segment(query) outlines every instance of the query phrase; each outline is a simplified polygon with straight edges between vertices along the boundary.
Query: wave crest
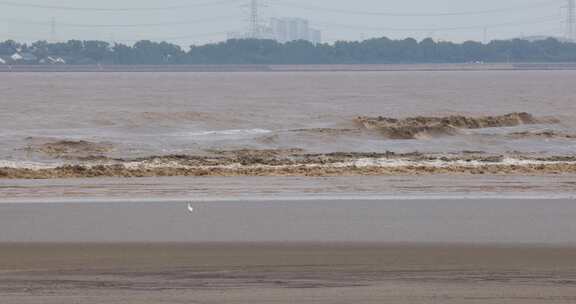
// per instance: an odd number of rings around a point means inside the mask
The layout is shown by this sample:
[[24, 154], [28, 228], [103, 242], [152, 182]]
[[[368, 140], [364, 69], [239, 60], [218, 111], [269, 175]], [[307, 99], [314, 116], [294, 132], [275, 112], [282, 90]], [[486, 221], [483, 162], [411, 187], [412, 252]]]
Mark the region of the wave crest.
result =
[[382, 117], [359, 117], [354, 121], [365, 129], [378, 131], [388, 138], [393, 139], [418, 139], [432, 136], [451, 135], [456, 135], [460, 129], [476, 129], [500, 127], [509, 127], [527, 124], [536, 124], [541, 122], [531, 114], [522, 112], [523, 113], [514, 113], [498, 116], [471, 117], [465, 116], [429, 117], [420, 116], [401, 119]]

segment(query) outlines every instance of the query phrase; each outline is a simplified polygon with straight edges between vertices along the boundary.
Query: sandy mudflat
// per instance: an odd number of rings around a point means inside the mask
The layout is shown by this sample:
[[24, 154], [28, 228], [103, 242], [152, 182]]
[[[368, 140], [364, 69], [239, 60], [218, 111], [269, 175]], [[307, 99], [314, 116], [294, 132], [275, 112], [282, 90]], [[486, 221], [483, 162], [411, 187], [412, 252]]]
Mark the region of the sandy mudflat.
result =
[[[73, 304], [254, 303], [440, 303], [444, 304], [493, 303], [576, 303], [576, 205], [572, 199], [478, 199], [428, 200], [329, 200], [267, 201], [249, 200], [197, 203], [195, 213], [188, 212], [186, 202], [60, 203], [0, 203], [0, 304]], [[282, 240], [283, 244], [269, 241]]]
[[576, 303], [576, 248], [544, 247], [512, 247], [449, 245], [406, 245], [340, 244], [334, 245], [251, 243], [253, 244], [172, 244], [60, 245], [54, 244], [0, 245], [0, 299], [2, 304], [121, 303], [398, 303]]

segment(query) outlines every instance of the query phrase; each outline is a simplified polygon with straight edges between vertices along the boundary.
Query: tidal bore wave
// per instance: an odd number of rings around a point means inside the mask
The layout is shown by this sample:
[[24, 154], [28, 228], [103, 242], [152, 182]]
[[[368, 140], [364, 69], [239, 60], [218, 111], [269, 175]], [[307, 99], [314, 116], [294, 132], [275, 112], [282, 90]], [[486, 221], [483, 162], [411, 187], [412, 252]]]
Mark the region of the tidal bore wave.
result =
[[353, 153], [307, 154], [298, 151], [282, 150], [270, 150], [262, 151], [242, 150], [240, 151], [224, 151], [218, 156], [195, 156], [177, 155], [161, 156], [130, 160], [114, 159], [76, 163], [44, 165], [31, 163], [0, 163], [0, 178], [11, 179], [85, 178], [94, 177], [146, 177], [169, 176], [318, 176], [371, 175], [418, 175], [441, 174], [553, 174], [576, 173], [576, 157], [566, 156], [545, 157], [488, 155], [466, 153], [447, 155], [381, 153]]
[[382, 117], [358, 117], [355, 122], [365, 129], [378, 131], [388, 138], [393, 139], [415, 139], [446, 135], [453, 135], [458, 134], [459, 130], [510, 127], [528, 124], [535, 124], [549, 122], [539, 119], [528, 113], [511, 113], [506, 115], [496, 116], [470, 117], [466, 116], [426, 117], [412, 117], [401, 119]]
[[[59, 140], [40, 140], [32, 138], [23, 150], [32, 155], [39, 155], [52, 161], [45, 162], [21, 161], [0, 161], [0, 179], [36, 179], [59, 178], [186, 176], [332, 176], [355, 175], [415, 175], [438, 174], [553, 174], [576, 173], [576, 155], [533, 152], [509, 152], [505, 153], [474, 151], [451, 152], [447, 151], [422, 153], [368, 152], [340, 152], [314, 153], [302, 148], [271, 148], [274, 138], [267, 141], [259, 140], [264, 148], [229, 149], [202, 148], [199, 153], [166, 154], [138, 157], [131, 153], [119, 154], [117, 144], [106, 142]], [[364, 133], [376, 134], [376, 140], [384, 143], [388, 140], [420, 140], [438, 136], [467, 135], [461, 131], [494, 128], [499, 128], [500, 134], [481, 136], [497, 136], [510, 140], [522, 139], [539, 140], [559, 139], [570, 141], [576, 138], [570, 134], [552, 130], [520, 131], [511, 127], [540, 124], [550, 126], [560, 121], [553, 119], [536, 117], [528, 113], [511, 113], [506, 115], [473, 117], [462, 116], [393, 118], [379, 117], [359, 117], [354, 120], [355, 128], [332, 129], [328, 128], [299, 129], [284, 131], [275, 131], [264, 129], [235, 129], [189, 133], [192, 143], [197, 137], [205, 138], [223, 136], [228, 137], [268, 135], [278, 136], [279, 132], [300, 134], [304, 136], [321, 135], [322, 140], [337, 143], [344, 138], [358, 138]]]

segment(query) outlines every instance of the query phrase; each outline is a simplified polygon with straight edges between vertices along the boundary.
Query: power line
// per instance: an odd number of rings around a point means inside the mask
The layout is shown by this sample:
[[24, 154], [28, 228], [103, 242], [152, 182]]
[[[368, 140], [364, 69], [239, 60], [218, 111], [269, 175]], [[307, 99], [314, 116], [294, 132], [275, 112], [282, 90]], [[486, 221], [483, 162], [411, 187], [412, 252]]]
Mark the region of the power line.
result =
[[425, 32], [448, 31], [466, 30], [473, 29], [485, 29], [501, 27], [516, 26], [523, 25], [544, 23], [548, 22], [557, 21], [557, 16], [551, 16], [543, 18], [522, 21], [491, 24], [466, 26], [450, 27], [426, 28], [401, 28], [379, 27], [373, 27], [357, 25], [342, 24], [328, 23], [316, 23], [316, 24], [325, 26], [347, 28], [352, 29], [363, 30], [386, 31], [395, 31], [418, 32]]
[[25, 8], [60, 10], [74, 11], [111, 12], [145, 11], [157, 11], [176, 10], [190, 8], [228, 4], [233, 2], [237, 2], [240, 0], [219, 0], [217, 1], [207, 1], [183, 5], [154, 7], [121, 7], [117, 8], [105, 7], [87, 7], [71, 6], [49, 5], [8, 1], [0, 1], [1, 6]]
[[541, 35], [553, 37], [558, 36], [556, 37], [561, 37], [561, 33], [564, 30], [559, 27], [553, 27], [555, 28], [550, 28], [546, 30], [541, 30], [533, 32], [530, 32], [530, 34], [536, 36]]
[[205, 37], [217, 36], [221, 35], [225, 35], [229, 32], [214, 32], [210, 33], [205, 33], [192, 35], [176, 36], [166, 37], [158, 39], [151, 38], [145, 39], [144, 38], [140, 39], [125, 39], [117, 40], [118, 42], [131, 43], [149, 40], [152, 41], [164, 41], [166, 42], [171, 41], [175, 41], [191, 39]]
[[[155, 23], [127, 24], [92, 24], [70, 23], [58, 23], [58, 27], [85, 28], [129, 28], [152, 27], [160, 27], [182, 25], [186, 25], [202, 23], [215, 21], [228, 20], [235, 16], [219, 16], [217, 17], [206, 18], [177, 22]], [[33, 21], [29, 20], [13, 19], [5, 19], [0, 19], [0, 22], [5, 22], [17, 24], [33, 25], [44, 26], [53, 24], [51, 22]]]
[[518, 6], [493, 9], [471, 11], [449, 12], [427, 13], [390, 12], [363, 11], [342, 9], [327, 7], [303, 4], [292, 2], [287, 2], [280, 0], [276, 0], [276, 5], [314, 11], [319, 11], [342, 14], [359, 15], [387, 16], [392, 17], [430, 17], [453, 16], [481, 15], [497, 13], [514, 12], [525, 9], [532, 9], [544, 7], [548, 7], [552, 5], [557, 5], [557, 1], [548, 1]]
[[[162, 42], [177, 41], [197, 38], [206, 37], [219, 36], [227, 34], [227, 32], [213, 32], [211, 33], [203, 33], [190, 35], [176, 36], [171, 36], [160, 38], [150, 38], [128, 39], [112, 39], [116, 42], [127, 43], [133, 43], [143, 41], [158, 41]], [[9, 39], [10, 38], [16, 38], [25, 40], [36, 41], [41, 41], [45, 39], [41, 38], [33, 38], [29, 36], [15, 35], [10, 35]], [[75, 39], [78, 40], [86, 40], [84, 39]], [[76, 40], [71, 38], [70, 40]]]
[[[343, 14], [385, 16], [414, 17], [477, 15], [506, 12], [513, 12], [524, 9], [530, 9], [547, 6], [557, 2], [546, 1], [524, 5], [520, 6], [472, 11], [429, 13], [374, 12], [331, 8], [287, 2], [280, 0], [274, 0], [274, 5], [293, 7], [310, 10]], [[245, 0], [221, 0], [197, 2], [176, 6], [154, 7], [87, 7], [34, 4], [0, 0], [0, 6], [61, 10], [117, 12], [165, 10], [174, 10], [194, 7], [226, 4]], [[450, 31], [481, 29], [485, 31], [484, 40], [487, 40], [487, 30], [491, 28], [505, 27], [558, 21], [558, 16], [551, 16], [538, 19], [532, 19], [519, 22], [510, 22], [482, 25], [429, 28], [398, 28], [376, 27], [357, 25], [326, 23], [316, 23], [321, 25], [351, 29], [381, 31], [418, 32], [427, 32]], [[185, 25], [235, 18], [233, 16], [223, 16], [177, 22], [130, 24], [94, 24], [72, 23], [57, 23], [58, 27], [85, 28], [125, 28], [158, 27]], [[248, 0], [249, 15], [248, 22], [248, 38], [261, 38], [260, 16], [261, 0]], [[567, 0], [568, 4], [567, 29], [567, 39], [576, 40], [576, 21], [574, 0]], [[0, 22], [11, 22], [15, 23], [45, 26], [52, 26], [52, 40], [55, 40], [56, 32], [56, 21], [44, 22], [8, 19], [2, 18]], [[195, 36], [181, 36], [176, 39], [187, 39]], [[169, 40], [174, 38], [168, 37], [160, 40]], [[123, 40], [127, 41], [140, 41], [138, 40]]]

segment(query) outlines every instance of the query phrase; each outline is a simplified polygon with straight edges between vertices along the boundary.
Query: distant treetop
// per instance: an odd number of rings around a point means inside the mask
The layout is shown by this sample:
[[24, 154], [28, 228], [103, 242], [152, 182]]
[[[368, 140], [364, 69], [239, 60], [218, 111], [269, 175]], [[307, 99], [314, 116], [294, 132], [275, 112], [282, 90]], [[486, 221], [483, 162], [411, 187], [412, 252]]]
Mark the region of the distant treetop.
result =
[[393, 40], [386, 38], [376, 38], [363, 41], [340, 41], [333, 44], [314, 44], [304, 41], [281, 43], [272, 40], [234, 39], [219, 43], [193, 46], [186, 50], [177, 45], [165, 42], [139, 41], [133, 45], [113, 44], [102, 41], [88, 41], [72, 40], [65, 42], [49, 43], [45, 41], [38, 41], [31, 44], [19, 43], [11, 40], [0, 43], [0, 64], [114, 64], [131, 65], [210, 64], [384, 64], [485, 62], [490, 63], [513, 62], [576, 62], [576, 43], [563, 42], [553, 38], [532, 41], [519, 39], [509, 40], [496, 40], [487, 44], [471, 41], [460, 43], [437, 41], [428, 38], [420, 41], [410, 38], [399, 40]]

